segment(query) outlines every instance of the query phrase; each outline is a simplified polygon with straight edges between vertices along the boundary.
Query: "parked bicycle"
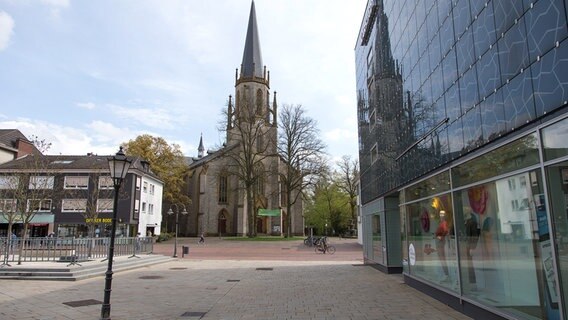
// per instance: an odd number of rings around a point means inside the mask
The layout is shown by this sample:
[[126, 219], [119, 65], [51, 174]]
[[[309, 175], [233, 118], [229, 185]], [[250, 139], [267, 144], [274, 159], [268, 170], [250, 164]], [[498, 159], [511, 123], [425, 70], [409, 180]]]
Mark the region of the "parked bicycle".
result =
[[327, 239], [327, 237], [323, 237], [319, 239], [318, 243], [315, 248], [315, 252], [317, 253], [321, 252], [324, 254], [326, 253], [333, 254], [336, 252], [336, 248], [332, 245], [329, 245]]
[[304, 240], [304, 245], [309, 246], [313, 246], [317, 244], [320, 238], [321, 237], [309, 236], [305, 239]]

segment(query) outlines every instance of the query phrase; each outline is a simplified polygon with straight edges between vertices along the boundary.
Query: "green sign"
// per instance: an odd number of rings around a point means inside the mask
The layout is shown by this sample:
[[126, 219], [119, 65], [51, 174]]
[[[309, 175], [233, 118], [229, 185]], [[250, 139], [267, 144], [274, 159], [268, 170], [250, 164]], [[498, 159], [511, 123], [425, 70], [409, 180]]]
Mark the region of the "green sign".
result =
[[279, 209], [259, 209], [258, 214], [258, 216], [262, 216], [279, 217], [281, 214], [281, 210]]

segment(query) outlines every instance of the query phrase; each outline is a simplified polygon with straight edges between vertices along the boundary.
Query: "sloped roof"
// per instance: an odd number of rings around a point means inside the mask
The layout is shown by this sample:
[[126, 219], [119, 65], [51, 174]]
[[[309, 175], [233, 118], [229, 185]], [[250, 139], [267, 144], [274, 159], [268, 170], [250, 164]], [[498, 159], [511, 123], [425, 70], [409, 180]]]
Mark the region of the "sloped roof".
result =
[[[17, 171], [38, 168], [44, 168], [57, 171], [88, 171], [109, 170], [108, 159], [109, 155], [102, 156], [96, 155], [26, 155], [26, 156], [1, 164], [0, 165], [0, 171]], [[137, 170], [149, 175], [158, 180], [161, 181], [148, 167], [148, 163], [143, 159], [139, 157], [128, 157], [132, 159], [132, 164], [129, 170]], [[42, 165], [34, 165], [39, 161]]]
[[17, 129], [0, 129], [0, 146], [2, 146], [17, 150], [17, 141], [22, 140], [32, 144], [34, 153], [40, 153], [34, 145], [28, 140], [26, 136]]

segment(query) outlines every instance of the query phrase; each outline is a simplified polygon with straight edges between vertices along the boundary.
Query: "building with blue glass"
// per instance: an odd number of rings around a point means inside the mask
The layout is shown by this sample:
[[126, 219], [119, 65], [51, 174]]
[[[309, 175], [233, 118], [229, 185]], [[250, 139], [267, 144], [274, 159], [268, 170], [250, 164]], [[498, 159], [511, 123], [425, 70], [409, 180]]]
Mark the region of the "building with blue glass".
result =
[[435, 297], [475, 318], [492, 319], [567, 319], [568, 265], [568, 0], [368, 0], [355, 48], [356, 58], [361, 210], [365, 261], [386, 272], [402, 272], [406, 283]]

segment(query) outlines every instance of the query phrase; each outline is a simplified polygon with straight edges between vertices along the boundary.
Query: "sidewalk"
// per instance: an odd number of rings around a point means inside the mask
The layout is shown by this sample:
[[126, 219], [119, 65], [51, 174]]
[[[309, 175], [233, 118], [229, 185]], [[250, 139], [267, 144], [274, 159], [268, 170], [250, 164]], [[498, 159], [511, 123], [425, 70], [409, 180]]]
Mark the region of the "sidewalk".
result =
[[[401, 275], [386, 275], [368, 266], [363, 266], [358, 259], [336, 260], [311, 252], [311, 258], [328, 260], [263, 260], [191, 259], [191, 255], [170, 262], [115, 274], [113, 279], [111, 301], [111, 319], [295, 319], [470, 319], [437, 301], [403, 284]], [[99, 319], [101, 305], [97, 303], [103, 300], [104, 276], [76, 282], [26, 281], [2, 280], [0, 298], [0, 319], [72, 319]], [[226, 241], [208, 241], [206, 246], [194, 250], [221, 252], [226, 251], [263, 251], [268, 247], [282, 247], [286, 242], [276, 244]], [[288, 243], [291, 248], [279, 251], [296, 251], [301, 257], [308, 257], [308, 250]], [[159, 250], [169, 250], [165, 243]]]

